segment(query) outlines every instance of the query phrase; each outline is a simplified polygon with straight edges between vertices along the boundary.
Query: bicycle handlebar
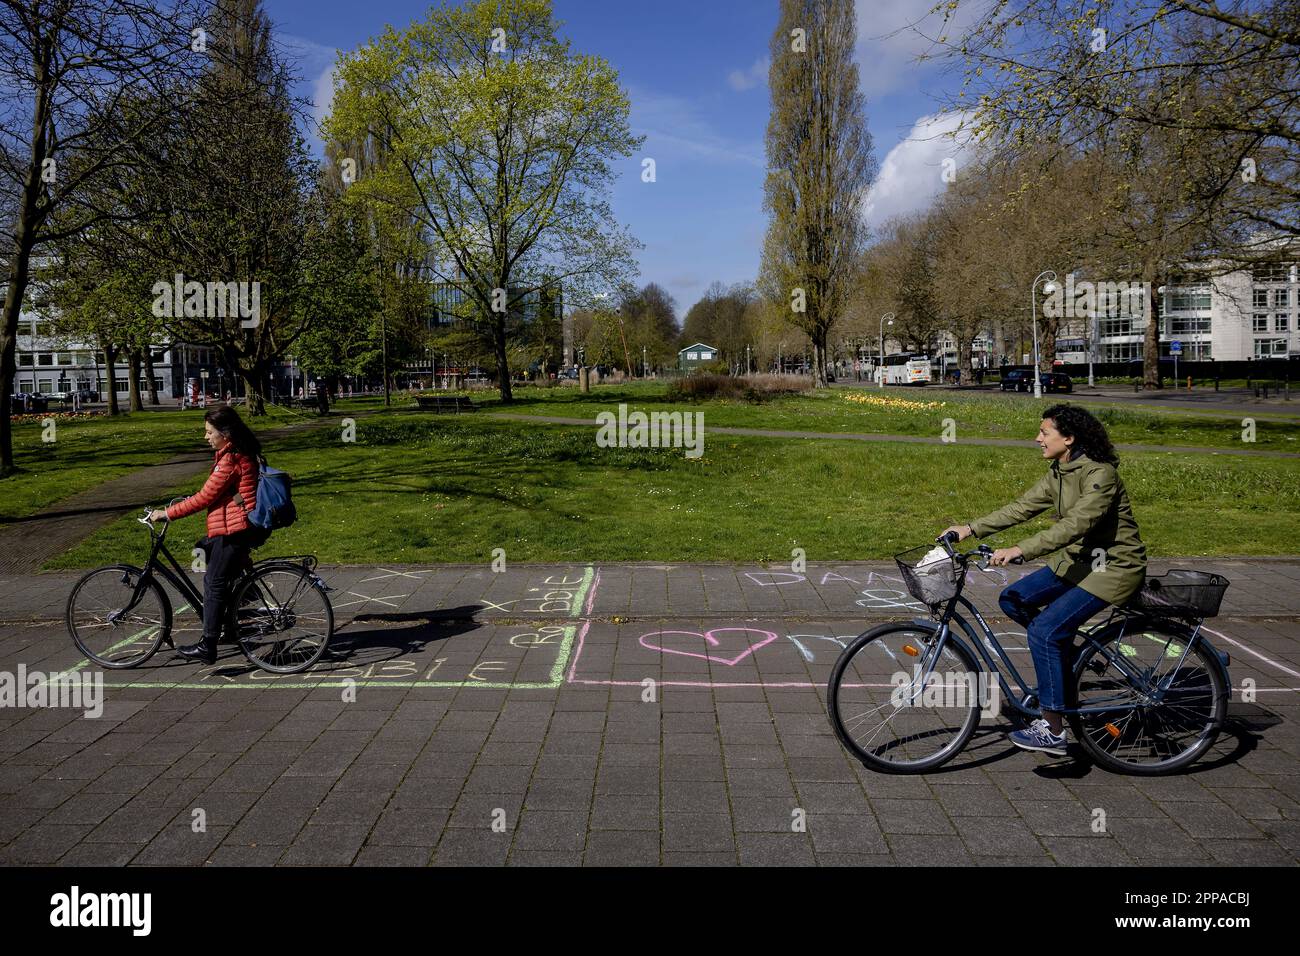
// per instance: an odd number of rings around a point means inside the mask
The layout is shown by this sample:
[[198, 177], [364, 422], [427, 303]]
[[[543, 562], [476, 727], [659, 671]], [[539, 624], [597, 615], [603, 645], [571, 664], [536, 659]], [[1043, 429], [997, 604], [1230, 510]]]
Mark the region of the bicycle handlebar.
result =
[[[956, 531], [950, 531], [936, 539], [937, 543], [942, 544], [953, 558], [968, 559], [973, 556], [978, 556], [977, 561], [981, 567], [986, 567], [987, 559], [992, 556], [995, 550], [986, 545], [980, 543], [974, 551], [964, 553], [956, 552], [952, 546], [960, 540]], [[1024, 564], [1023, 556], [1011, 560], [1011, 564], [1019, 565]]]

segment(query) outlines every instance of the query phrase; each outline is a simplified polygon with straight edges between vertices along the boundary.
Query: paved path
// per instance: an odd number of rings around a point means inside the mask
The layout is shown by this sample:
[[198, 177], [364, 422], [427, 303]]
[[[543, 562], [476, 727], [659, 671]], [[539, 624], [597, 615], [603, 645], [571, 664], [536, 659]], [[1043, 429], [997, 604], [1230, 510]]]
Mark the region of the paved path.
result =
[[[761, 437], [872, 442], [892, 442], [931, 445], [951, 444], [939, 437], [870, 433], [828, 432], [707, 426], [707, 432], [716, 434]], [[1118, 444], [1114, 447], [1120, 451], [1143, 452], [1167, 452], [1189, 454], [1234, 455], [1288, 459], [1300, 459], [1300, 452], [1285, 452], [1228, 447], [1173, 446], [1148, 444]], [[484, 417], [516, 421], [526, 421], [575, 426], [599, 427], [596, 419], [497, 412], [487, 412]], [[996, 447], [1036, 448], [1034, 441], [969, 437], [962, 437], [959, 444]]]
[[[100, 528], [123, 515], [160, 503], [161, 498], [188, 479], [204, 476], [211, 468], [212, 452], [205, 448], [121, 476], [59, 501], [37, 514], [4, 522], [0, 530], [0, 575], [29, 573], [37, 570], [52, 558], [75, 546]], [[327, 417], [257, 432], [264, 443], [304, 429], [317, 427], [334, 420]]]
[[[1300, 856], [1300, 558], [1171, 562], [1220, 569], [1233, 581], [1221, 616], [1210, 623], [1214, 642], [1231, 654], [1230, 730], [1193, 772], [1157, 780], [1114, 776], [1074, 758], [1055, 760], [1008, 747], [1005, 720], [986, 719], [967, 753], [939, 772], [912, 778], [872, 774], [847, 757], [827, 726], [823, 687], [843, 641], [876, 621], [919, 614], [887, 563], [811, 565], [805, 570], [723, 565], [534, 566], [325, 568], [341, 627], [331, 656], [309, 675], [265, 676], [228, 652], [213, 668], [182, 663], [162, 653], [141, 670], [107, 672], [104, 716], [91, 720], [70, 709], [0, 708], [0, 864], [127, 864], [851, 864], [1294, 864]], [[0, 672], [66, 670], [80, 664], [59, 619], [72, 574], [0, 576]], [[1020, 630], [993, 618], [1017, 668], [1031, 669]], [[990, 610], [1003, 578], [973, 577], [968, 593]], [[177, 617], [178, 641], [198, 635], [192, 612]]]

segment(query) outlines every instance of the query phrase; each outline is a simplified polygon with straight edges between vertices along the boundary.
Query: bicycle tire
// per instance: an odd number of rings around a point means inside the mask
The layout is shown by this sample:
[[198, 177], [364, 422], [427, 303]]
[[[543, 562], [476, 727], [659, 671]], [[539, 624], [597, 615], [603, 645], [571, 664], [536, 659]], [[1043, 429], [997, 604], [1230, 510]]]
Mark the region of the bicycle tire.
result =
[[[1170, 759], [1148, 764], [1121, 759], [1103, 747], [1106, 738], [1093, 734], [1094, 725], [1101, 724], [1103, 731], [1108, 725], [1089, 715], [1088, 725], [1081, 714], [1067, 714], [1075, 738], [1094, 762], [1105, 769], [1121, 774], [1139, 776], [1159, 776], [1174, 773], [1192, 764], [1214, 744], [1223, 728], [1230, 691], [1222, 663], [1212, 647], [1198, 635], [1195, 644], [1181, 660], [1187, 661], [1194, 654], [1208, 683], [1211, 698], [1205, 720], [1207, 726], [1191, 746]], [[1135, 633], [1134, 624], [1141, 628], [1140, 635], [1152, 633], [1188, 644], [1193, 632], [1181, 623], [1166, 619], [1144, 618], [1114, 625], [1094, 639], [1102, 648]], [[1100, 672], [1091, 666], [1094, 660], [1103, 660], [1093, 644], [1085, 644], [1080, 651], [1073, 673], [1074, 699], [1083, 705], [1080, 695], [1086, 677], [1085, 672], [1091, 669], [1099, 683], [1107, 672], [1114, 672], [1113, 666], [1105, 664]], [[1172, 722], [1170, 704], [1149, 709], [1163, 722]], [[1109, 726], [1121, 731], [1119, 735], [1105, 731], [1112, 741], [1119, 741], [1127, 731], [1111, 720]], [[1135, 711], [1142, 720], [1142, 726], [1149, 726], [1150, 715], [1144, 707]], [[1123, 683], [1131, 688], [1133, 684], [1125, 678]]]
[[[313, 666], [325, 652], [335, 631], [332, 605], [314, 575], [300, 565], [283, 563], [262, 565], [241, 580], [231, 601], [229, 626], [246, 658], [260, 669], [277, 674], [299, 673]], [[313, 613], [319, 615], [322, 633], [305, 635], [320, 638], [311, 643], [302, 637], [290, 636], [278, 641], [267, 636], [286, 632], [300, 618], [296, 603], [305, 595], [313, 595], [317, 602]], [[277, 575], [286, 578], [287, 588], [273, 584]], [[269, 591], [275, 599], [275, 607], [269, 607], [264, 594]], [[255, 599], [252, 592], [257, 588], [261, 592]]]
[[[169, 639], [172, 626], [172, 607], [157, 579], [151, 579], [145, 587], [158, 606], [160, 619], [156, 622], [149, 622], [144, 630], [128, 634], [108, 648], [109, 652], [127, 643], [136, 641], [151, 627], [158, 627], [152, 639], [142, 644], [140, 653], [126, 657], [106, 657], [103, 648], [93, 647], [89, 639], [88, 627], [79, 623], [79, 615], [94, 616], [89, 608], [77, 608], [78, 600], [97, 578], [117, 577], [117, 585], [109, 590], [127, 595], [131, 594], [144, 570], [129, 565], [113, 565], [90, 571], [77, 581], [69, 595], [65, 611], [65, 623], [76, 647], [90, 660], [102, 667], [110, 669], [126, 669], [139, 666], [150, 659], [165, 639]], [[119, 624], [105, 622], [107, 627], [116, 628]], [[124, 630], [135, 625], [128, 623], [123, 626]], [[113, 584], [105, 579], [106, 586]]]
[[[933, 634], [938, 631], [938, 626], [927, 622], [902, 623], [894, 622], [878, 626], [861, 634], [848, 644], [835, 663], [828, 683], [827, 698], [828, 716], [838, 739], [854, 757], [870, 769], [883, 773], [902, 774], [924, 773], [943, 765], [963, 750], [979, 725], [981, 708], [976, 704], [969, 708], [956, 737], [934, 755], [917, 761], [899, 762], [882, 759], [860, 745], [846, 726], [840, 712], [841, 687], [845, 672], [856, 655], [869, 644], [891, 633], [928, 631]], [[975, 656], [958, 636], [950, 630], [944, 651], [951, 650], [971, 673], [978, 675], [984, 673]]]

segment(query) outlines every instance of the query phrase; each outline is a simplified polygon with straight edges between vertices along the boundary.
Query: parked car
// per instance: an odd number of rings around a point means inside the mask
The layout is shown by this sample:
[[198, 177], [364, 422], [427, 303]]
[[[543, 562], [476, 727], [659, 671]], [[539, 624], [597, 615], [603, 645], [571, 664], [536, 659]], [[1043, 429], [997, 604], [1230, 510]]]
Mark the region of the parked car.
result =
[[[1032, 391], [1032, 369], [1024, 368], [1013, 368], [1002, 371], [1000, 390], [1005, 391], [1028, 392]], [[1040, 373], [1041, 388], [1045, 392], [1056, 392], [1071, 393], [1073, 389], [1072, 379], [1065, 373], [1054, 372], [1052, 373]]]
[[81, 403], [91, 402], [100, 402], [100, 394], [97, 390], [86, 388], [78, 389], [74, 394]]
[[11, 414], [18, 414], [41, 413], [48, 411], [48, 398], [40, 393], [16, 393], [11, 398]]

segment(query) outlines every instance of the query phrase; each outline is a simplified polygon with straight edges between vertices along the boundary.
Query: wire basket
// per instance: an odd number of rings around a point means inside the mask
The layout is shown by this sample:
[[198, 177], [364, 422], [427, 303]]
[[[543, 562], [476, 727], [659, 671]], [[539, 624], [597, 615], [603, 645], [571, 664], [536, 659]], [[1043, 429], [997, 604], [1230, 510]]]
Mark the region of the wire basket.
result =
[[1130, 603], [1131, 607], [1151, 615], [1202, 618], [1211, 618], [1218, 614], [1223, 596], [1230, 582], [1220, 574], [1181, 569], [1173, 569], [1162, 575], [1149, 578]]
[[965, 573], [965, 566], [946, 553], [937, 558], [925, 559], [936, 546], [924, 545], [896, 555], [895, 560], [908, 592], [919, 601], [931, 607], [943, 604], [952, 599], [959, 592]]

